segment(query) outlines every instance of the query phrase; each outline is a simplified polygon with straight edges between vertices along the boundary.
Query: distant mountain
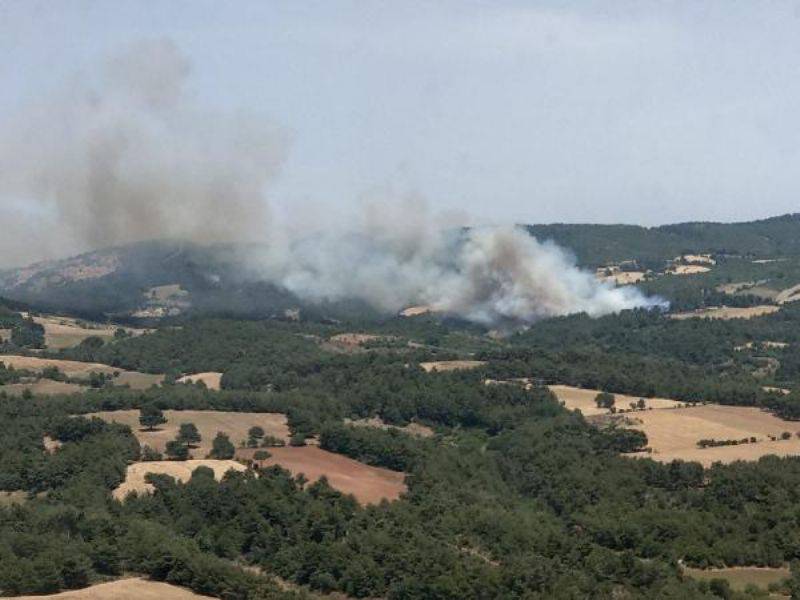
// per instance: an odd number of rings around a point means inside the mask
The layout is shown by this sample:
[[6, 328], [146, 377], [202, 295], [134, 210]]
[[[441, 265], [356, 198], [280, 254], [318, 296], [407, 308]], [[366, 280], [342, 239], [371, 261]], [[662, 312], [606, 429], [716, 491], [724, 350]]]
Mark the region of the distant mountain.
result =
[[[307, 305], [287, 290], [246, 276], [241, 260], [250, 247], [229, 245], [203, 246], [172, 241], [152, 241], [96, 251], [65, 259], [41, 262], [24, 268], [0, 272], [0, 295], [15, 301], [28, 303], [45, 311], [66, 311], [91, 318], [105, 317], [150, 319], [189, 314], [208, 314], [262, 317], [292, 315], [297, 307], [317, 317], [366, 317], [373, 312], [361, 302], [349, 301], [323, 305]], [[556, 224], [527, 226], [527, 230], [541, 240], [550, 240], [572, 251], [581, 265], [587, 268], [634, 259], [645, 267], [661, 271], [666, 261], [680, 255], [704, 253], [731, 254], [762, 258], [781, 256], [800, 256], [800, 213], [756, 221], [730, 224], [714, 223], [686, 223], [649, 228], [629, 225], [582, 225]]]
[[0, 272], [0, 293], [10, 299], [29, 303], [42, 310], [65, 311], [96, 318], [101, 315], [154, 317], [169, 316], [190, 312], [262, 316], [295, 307], [298, 301], [293, 295], [274, 286], [245, 280], [237, 252], [245, 251], [245, 247], [207, 246], [169, 241], [153, 241], [95, 251], [66, 259], [40, 262], [28, 267]]

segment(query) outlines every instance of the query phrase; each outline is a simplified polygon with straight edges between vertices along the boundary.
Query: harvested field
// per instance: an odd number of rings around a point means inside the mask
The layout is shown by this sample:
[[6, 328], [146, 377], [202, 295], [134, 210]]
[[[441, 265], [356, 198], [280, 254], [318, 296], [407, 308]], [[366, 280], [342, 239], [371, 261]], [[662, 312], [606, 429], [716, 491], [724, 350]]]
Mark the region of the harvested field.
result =
[[734, 591], [744, 591], [747, 586], [751, 584], [765, 590], [773, 583], [777, 583], [790, 576], [789, 568], [753, 567], [741, 567], [706, 569], [699, 569], [684, 567], [683, 569], [685, 574], [697, 580], [709, 581], [713, 579], [725, 579]]
[[754, 346], [759, 345], [766, 349], [783, 349], [789, 346], [789, 344], [785, 342], [769, 341], [762, 341], [758, 342], [747, 342], [746, 344], [734, 347], [734, 350], [741, 351], [747, 349], [752, 349]]
[[486, 361], [470, 360], [453, 360], [451, 361], [444, 361], [424, 362], [420, 363], [420, 367], [427, 372], [443, 372], [474, 369], [486, 364]]
[[791, 393], [791, 390], [787, 388], [783, 388], [770, 386], [763, 386], [762, 389], [767, 392], [776, 393], [783, 395], [787, 395], [787, 394]]
[[221, 379], [223, 374], [219, 372], [205, 372], [194, 374], [186, 375], [176, 380], [180, 383], [196, 383], [202, 381], [209, 390], [221, 390]]
[[[647, 436], [651, 453], [645, 455], [662, 462], [669, 462], [673, 460], [696, 461], [708, 466], [715, 462], [729, 463], [738, 460], [756, 460], [763, 456], [774, 454], [779, 456], [800, 455], [800, 439], [795, 435], [800, 429], [800, 423], [787, 421], [754, 407], [705, 405], [696, 407], [636, 412], [626, 416], [630, 421], [629, 426], [642, 430]], [[755, 437], [757, 442], [726, 446], [698, 448], [697, 443], [700, 439], [739, 440]], [[789, 432], [792, 437], [787, 440], [780, 440], [782, 432]], [[776, 436], [779, 440], [773, 441], [768, 436]]]
[[[278, 465], [288, 470], [295, 476], [301, 473], [312, 483], [324, 475], [332, 487], [345, 494], [352, 494], [360, 504], [376, 504], [385, 499], [391, 501], [396, 500], [407, 489], [404, 483], [405, 474], [382, 468], [370, 466], [344, 456], [326, 451], [314, 446], [294, 447], [286, 447], [268, 448], [271, 457], [258, 464], [263, 467]], [[256, 449], [239, 449], [236, 457], [251, 459]]]
[[130, 426], [141, 446], [146, 445], [160, 452], [164, 451], [167, 442], [175, 439], [181, 423], [194, 423], [202, 438], [201, 442], [190, 450], [190, 454], [193, 458], [204, 459], [211, 449], [213, 439], [217, 432], [221, 431], [229, 436], [233, 444], [238, 446], [242, 440], [246, 440], [248, 430], [255, 425], [261, 426], [267, 434], [286, 441], [290, 438], [285, 414], [277, 413], [254, 413], [211, 411], [183, 411], [167, 410], [163, 413], [168, 422], [153, 431], [143, 430], [139, 423], [139, 410], [123, 410], [92, 413], [86, 416], [96, 416], [106, 421], [120, 423]]
[[188, 460], [186, 461], [156, 461], [135, 463], [128, 465], [124, 482], [113, 491], [112, 495], [115, 499], [122, 500], [131, 492], [144, 493], [151, 493], [154, 489], [150, 484], [146, 483], [145, 478], [147, 473], [165, 474], [184, 482], [189, 480], [193, 471], [199, 467], [204, 466], [213, 469], [216, 480], [220, 478], [230, 470], [243, 471], [247, 468], [240, 463], [233, 460]]
[[667, 272], [677, 275], [691, 275], [705, 273], [711, 270], [709, 267], [698, 265], [676, 265]]
[[775, 299], [778, 304], [783, 304], [800, 300], [800, 286], [799, 284], [779, 292]]
[[16, 369], [21, 369], [39, 372], [48, 367], [55, 367], [68, 377], [77, 379], [88, 378], [91, 372], [110, 374], [118, 373], [119, 375], [112, 381], [116, 385], [129, 385], [134, 389], [147, 389], [152, 385], [160, 383], [163, 379], [163, 375], [155, 375], [122, 370], [104, 364], [73, 361], [14, 355], [0, 355], [0, 361], [7, 366], [12, 366]]
[[355, 426], [376, 428], [385, 430], [392, 429], [397, 429], [410, 435], [426, 438], [434, 436], [434, 431], [429, 427], [416, 423], [410, 423], [404, 426], [398, 426], [387, 424], [379, 417], [373, 417], [366, 419], [356, 419], [358, 420], [345, 419], [346, 424]]
[[41, 600], [45, 598], [72, 600], [215, 600], [211, 597], [199, 595], [194, 593], [187, 589], [162, 582], [157, 582], [139, 578], [129, 578], [106, 583], [98, 584], [79, 590], [75, 590], [44, 596], [17, 596], [18, 600]]
[[95, 336], [107, 340], [113, 339], [116, 329], [122, 329], [131, 335], [141, 335], [145, 330], [87, 322], [68, 317], [58, 316], [34, 316], [33, 320], [44, 327], [46, 347], [50, 349], [62, 349], [76, 346], [86, 339]]
[[11, 340], [12, 330], [10, 329], [0, 329], [0, 344], [3, 343], [7, 342]]
[[774, 313], [781, 309], [779, 306], [771, 305], [760, 305], [756, 306], [743, 308], [731, 307], [713, 307], [689, 312], [669, 314], [670, 318], [681, 320], [694, 318], [731, 320], [732, 319], [748, 319]]
[[[564, 405], [569, 410], [579, 409], [584, 416], [604, 415], [609, 414], [609, 410], [604, 408], [598, 408], [595, 402], [595, 398], [601, 390], [586, 389], [563, 385], [550, 385], [549, 388]], [[644, 398], [646, 408], [663, 409], [661, 408], [672, 409], [683, 404], [674, 400], [659, 398]], [[629, 409], [632, 402], [638, 402], [641, 397], [615, 394], [615, 409]]]
[[54, 395], [80, 393], [87, 388], [78, 384], [63, 382], [46, 379], [42, 379], [33, 383], [23, 383], [9, 384], [0, 386], [0, 392], [5, 392], [11, 396], [21, 396], [27, 388], [35, 395]]

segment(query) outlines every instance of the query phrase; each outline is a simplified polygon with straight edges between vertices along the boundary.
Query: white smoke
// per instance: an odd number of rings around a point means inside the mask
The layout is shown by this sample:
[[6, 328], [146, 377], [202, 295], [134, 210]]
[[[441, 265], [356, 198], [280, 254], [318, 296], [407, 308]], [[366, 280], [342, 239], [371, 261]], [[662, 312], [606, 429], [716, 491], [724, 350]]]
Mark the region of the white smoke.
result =
[[543, 318], [585, 312], [591, 316], [601, 316], [627, 309], [660, 306], [660, 299], [648, 298], [632, 286], [618, 287], [596, 280], [593, 274], [578, 268], [570, 255], [552, 243], [541, 243], [520, 227], [482, 227], [462, 230], [414, 231], [410, 238], [398, 232], [371, 230], [348, 234], [330, 233], [296, 243], [265, 275], [303, 298], [318, 301], [357, 297], [384, 311], [394, 312], [411, 305], [424, 305], [431, 309], [490, 326], [501, 324], [524, 325]]
[[[96, 78], [79, 78], [59, 93], [48, 94], [0, 130], [0, 213], [6, 234], [0, 238], [0, 256], [30, 260], [44, 257], [156, 238], [174, 238], [205, 242], [260, 241], [268, 250], [247, 256], [248, 270], [311, 301], [359, 298], [382, 310], [393, 312], [415, 303], [481, 323], [528, 323], [544, 317], [583, 311], [594, 316], [654, 303], [632, 288], [614, 288], [577, 269], [572, 258], [552, 244], [540, 243], [519, 228], [444, 228], [417, 197], [365, 205], [356, 226], [331, 227], [320, 233], [301, 227], [294, 230], [272, 218], [263, 192], [282, 164], [287, 146], [282, 133], [258, 116], [203, 111], [185, 88], [191, 65], [172, 43], [162, 40], [137, 45], [113, 57]], [[303, 216], [293, 215], [293, 222], [304, 223]]]

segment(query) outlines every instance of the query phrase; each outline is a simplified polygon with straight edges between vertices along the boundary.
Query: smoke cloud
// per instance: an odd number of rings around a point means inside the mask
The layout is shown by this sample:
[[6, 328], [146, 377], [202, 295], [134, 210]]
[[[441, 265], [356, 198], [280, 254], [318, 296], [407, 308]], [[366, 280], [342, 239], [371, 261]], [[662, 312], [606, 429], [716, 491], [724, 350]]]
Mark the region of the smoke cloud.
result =
[[191, 66], [169, 40], [140, 44], [110, 59], [98, 77], [77, 79], [58, 94], [51, 94], [0, 131], [0, 215], [9, 234], [0, 239], [0, 250], [6, 258], [29, 260], [151, 239], [183, 239], [198, 242], [260, 242], [244, 259], [248, 274], [287, 287], [307, 302], [359, 298], [388, 313], [417, 304], [490, 326], [530, 323], [540, 318], [582, 311], [594, 316], [655, 303], [633, 288], [615, 288], [578, 269], [569, 255], [552, 244], [538, 242], [519, 227], [463, 228], [445, 226], [430, 214], [418, 196], [365, 204], [347, 226], [310, 231], [303, 227], [303, 215], [289, 213], [291, 224], [272, 216], [264, 193], [286, 156], [287, 137], [267, 120], [254, 115], [202, 111], [186, 88]]

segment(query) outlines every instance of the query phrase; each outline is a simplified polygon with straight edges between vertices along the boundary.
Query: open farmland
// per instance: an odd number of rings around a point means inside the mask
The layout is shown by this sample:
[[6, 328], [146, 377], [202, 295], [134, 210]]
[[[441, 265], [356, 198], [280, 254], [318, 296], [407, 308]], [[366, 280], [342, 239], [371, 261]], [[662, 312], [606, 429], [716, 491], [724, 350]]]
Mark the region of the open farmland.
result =
[[708, 266], [694, 265], [677, 265], [672, 268], [668, 272], [675, 275], [692, 275], [705, 273], [711, 270]]
[[669, 318], [681, 320], [694, 318], [707, 319], [719, 319], [723, 320], [738, 319], [748, 319], [774, 313], [781, 309], [775, 305], [757, 305], [759, 306], [746, 307], [742, 308], [738, 307], [712, 307], [694, 311], [670, 314]]
[[57, 350], [76, 346], [89, 337], [99, 337], [107, 341], [114, 338], [117, 329], [122, 329], [130, 335], [142, 335], [146, 330], [95, 323], [83, 321], [69, 317], [59, 316], [32, 316], [34, 322], [43, 326], [45, 334], [45, 344], [47, 348]]
[[446, 372], [460, 370], [468, 370], [478, 368], [483, 365], [486, 364], [485, 361], [471, 360], [452, 360], [450, 361], [443, 361], [421, 362], [420, 367], [427, 372]]
[[[563, 405], [570, 410], [579, 409], [584, 416], [589, 416], [609, 414], [609, 409], [596, 407], [595, 399], [600, 392], [599, 390], [587, 389], [564, 385], [550, 385], [549, 388]], [[670, 409], [681, 405], [678, 401], [662, 398], [644, 398], [646, 408], [662, 409]], [[615, 409], [629, 409], [631, 404], [639, 401], [640, 397], [621, 394], [615, 394]]]
[[155, 461], [134, 463], [127, 466], [125, 481], [112, 492], [113, 497], [120, 500], [124, 499], [130, 492], [149, 493], [153, 491], [154, 487], [145, 481], [145, 476], [149, 473], [164, 474], [184, 482], [189, 480], [194, 470], [202, 466], [210, 468], [214, 471], [215, 478], [219, 479], [230, 470], [243, 471], [247, 468], [240, 463], [232, 460], [209, 460], [165, 461]]
[[141, 373], [132, 371], [127, 371], [103, 364], [68, 360], [50, 359], [35, 357], [15, 355], [0, 355], [0, 362], [11, 368], [40, 372], [49, 367], [55, 367], [69, 378], [82, 379], [88, 379], [92, 372], [112, 375], [117, 374], [112, 381], [116, 385], [128, 385], [133, 389], [146, 389], [153, 385], [160, 384], [163, 380], [163, 375]]
[[83, 589], [69, 591], [46, 596], [18, 596], [18, 600], [40, 600], [44, 598], [71, 600], [197, 600], [212, 599], [212, 597], [196, 594], [184, 588], [161, 582], [151, 581], [140, 578], [128, 578], [120, 580], [98, 584]]
[[195, 383], [202, 382], [208, 389], [215, 390], [221, 390], [221, 385], [222, 373], [218, 372], [205, 372], [186, 375], [178, 379], [177, 382], [182, 383]]
[[[669, 462], [673, 460], [696, 461], [708, 466], [715, 462], [729, 463], [738, 460], [754, 461], [763, 456], [774, 454], [780, 456], [800, 455], [800, 440], [796, 434], [800, 429], [800, 423], [783, 420], [763, 410], [752, 407], [709, 405], [693, 407], [636, 412], [625, 416], [629, 426], [641, 430], [648, 436], [648, 446], [653, 451], [646, 455], [658, 461]], [[755, 437], [757, 442], [726, 446], [699, 448], [697, 444], [700, 439], [729, 440], [742, 440]], [[779, 439], [783, 432], [789, 432], [792, 436], [786, 440]], [[774, 442], [769, 436], [778, 438]]]
[[[326, 451], [314, 446], [292, 447], [283, 447], [269, 448], [270, 458], [259, 462], [259, 466], [264, 467], [278, 465], [286, 469], [296, 476], [301, 473], [312, 483], [325, 475], [331, 487], [345, 494], [351, 494], [362, 504], [376, 504], [385, 499], [390, 501], [397, 500], [406, 489], [404, 482], [405, 474], [383, 468], [371, 466], [341, 455]], [[256, 449], [239, 449], [236, 457], [251, 459]]]
[[0, 328], [0, 344], [10, 341], [12, 336], [12, 329]]
[[160, 452], [164, 451], [167, 442], [175, 439], [181, 423], [194, 423], [202, 438], [201, 442], [190, 450], [191, 457], [200, 459], [205, 458], [210, 451], [214, 436], [220, 431], [227, 434], [235, 445], [246, 439], [248, 430], [255, 425], [261, 426], [267, 434], [288, 442], [289, 432], [285, 415], [278, 413], [255, 413], [187, 410], [183, 411], [169, 410], [163, 411], [167, 422], [153, 431], [144, 430], [139, 425], [139, 410], [123, 410], [93, 413], [86, 416], [96, 416], [108, 422], [115, 422], [128, 425], [141, 445], [146, 445]]

